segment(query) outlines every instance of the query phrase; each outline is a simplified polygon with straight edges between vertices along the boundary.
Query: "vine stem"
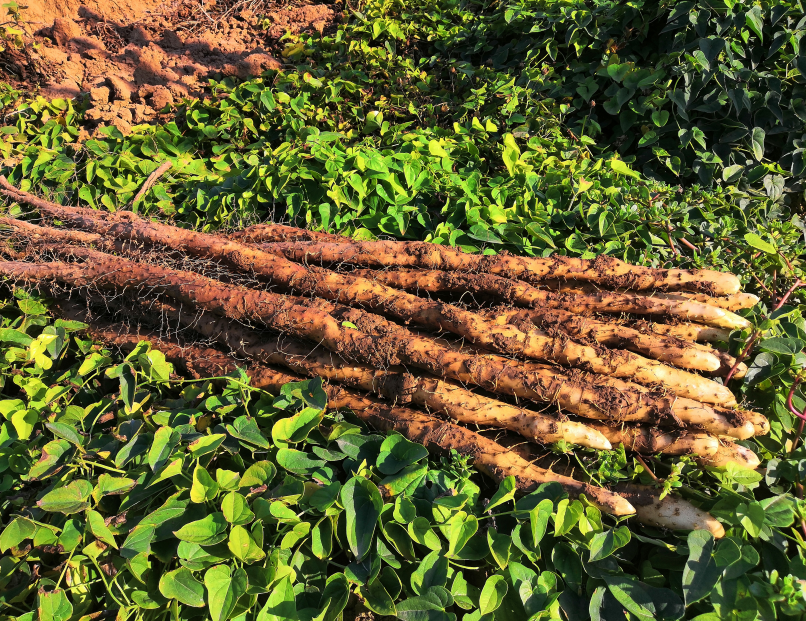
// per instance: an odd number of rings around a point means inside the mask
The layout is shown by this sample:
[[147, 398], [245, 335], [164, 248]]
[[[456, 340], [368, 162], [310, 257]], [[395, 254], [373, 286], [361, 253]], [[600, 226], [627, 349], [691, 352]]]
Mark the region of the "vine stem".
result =
[[[735, 363], [731, 368], [724, 381], [725, 386], [731, 380], [740, 365], [747, 357], [758, 339], [761, 335], [761, 331], [755, 329], [751, 335], [746, 345], [737, 357]], [[805, 284], [799, 278], [794, 283], [786, 293], [782, 297], [778, 303], [773, 309], [773, 312], [778, 311], [785, 303], [794, 291], [799, 287]]]
[[679, 240], [681, 244], [685, 245], [689, 249], [694, 252], [698, 252], [698, 248], [695, 246], [684, 237], [681, 237]]
[[[795, 483], [794, 488], [795, 486], [795, 494], [798, 499], [803, 499], [803, 485], [800, 483]], [[800, 525], [802, 531], [806, 538], [806, 519], [801, 518]]]
[[798, 278], [795, 282], [790, 288], [782, 297], [778, 304], [774, 307], [773, 311], [779, 310], [797, 288], [805, 284]]
[[673, 252], [676, 258], [680, 255], [673, 241], [672, 234], [672, 229], [669, 223], [667, 221], [666, 227], [669, 245]]
[[754, 274], [751, 274], [754, 279], [755, 279], [757, 283], [770, 297], [774, 304], [775, 297], [774, 293]]
[[[71, 551], [67, 561], [65, 561], [64, 566], [59, 576], [58, 580], [56, 584], [56, 588], [58, 589], [61, 582], [69, 568], [70, 561], [71, 561], [75, 552], [78, 548], [78, 543]], [[85, 523], [84, 528], [81, 535], [81, 539], [79, 541], [83, 540], [87, 530], [87, 523]]]
[[740, 364], [743, 362], [758, 339], [761, 333], [759, 330], [754, 330], [746, 345], [736, 358], [734, 364], [731, 368], [724, 381], [724, 384], [727, 385], [735, 374]]
[[661, 483], [660, 479], [655, 475], [653, 471], [649, 469], [648, 465], [646, 463], [640, 455], [640, 454], [636, 453], [634, 457], [643, 467], [648, 474], [653, 478], [656, 483]]

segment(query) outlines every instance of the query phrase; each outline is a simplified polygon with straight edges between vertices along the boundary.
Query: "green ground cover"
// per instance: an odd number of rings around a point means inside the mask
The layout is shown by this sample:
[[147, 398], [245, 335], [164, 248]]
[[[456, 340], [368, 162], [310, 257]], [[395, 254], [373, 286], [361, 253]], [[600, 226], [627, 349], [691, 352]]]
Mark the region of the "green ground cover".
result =
[[[800, 2], [417, 2], [362, 3], [332, 34], [290, 38], [284, 55], [291, 67], [250, 81], [213, 83], [209, 100], [185, 102], [171, 122], [78, 142], [83, 110], [76, 102], [28, 100], [6, 116], [0, 144], [10, 182], [60, 202], [114, 210], [127, 208], [148, 174], [168, 159], [175, 165], [134, 210], [200, 229], [215, 230], [270, 219], [367, 238], [390, 237], [455, 245], [469, 251], [592, 257], [602, 253], [651, 266], [710, 267], [734, 272], [764, 301], [746, 314], [760, 332], [745, 380], [732, 382], [737, 394], [771, 419], [772, 434], [743, 443], [763, 457], [762, 470], [702, 469], [686, 459], [653, 459], [649, 464], [658, 478], [723, 521], [729, 536], [716, 542], [707, 533], [666, 533], [611, 518], [549, 486], [516, 501], [507, 483], [496, 489], [457, 456], [436, 463], [405, 439], [373, 435], [346, 415], [323, 415], [321, 389], [308, 382], [271, 398], [236, 374], [222, 384], [170, 381], [165, 359], [144, 347], [125, 359], [75, 335], [77, 326], [50, 318], [46, 301], [18, 290], [0, 309], [0, 516], [0, 613], [12, 618], [58, 620], [112, 610], [122, 619], [336, 620], [356, 591], [374, 613], [411, 621], [540, 619], [798, 619], [806, 613], [802, 480], [806, 473], [806, 448], [791, 445], [799, 426], [786, 401], [802, 412], [806, 399], [793, 385], [806, 365], [806, 327], [799, 289], [776, 311], [777, 300], [804, 274], [803, 145], [806, 114], [806, 54], [799, 47], [806, 23]], [[574, 457], [596, 482], [653, 481], [643, 467], [621, 451], [574, 450]], [[194, 424], [210, 412], [222, 416], [223, 423], [201, 438]], [[97, 432], [97, 420], [110, 411], [121, 421], [114, 434]], [[262, 484], [278, 486], [273, 503], [255, 499]], [[741, 352], [751, 330], [731, 336], [732, 353]], [[126, 523], [106, 522], [126, 511]]]

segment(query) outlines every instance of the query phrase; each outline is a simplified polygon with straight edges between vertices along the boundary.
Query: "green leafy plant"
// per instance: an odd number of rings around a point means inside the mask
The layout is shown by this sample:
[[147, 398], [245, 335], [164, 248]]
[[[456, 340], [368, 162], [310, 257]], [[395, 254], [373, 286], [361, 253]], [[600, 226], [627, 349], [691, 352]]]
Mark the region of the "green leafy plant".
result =
[[[801, 434], [805, 330], [800, 287], [783, 296], [803, 276], [804, 222], [799, 214], [802, 167], [802, 5], [786, 3], [602, 2], [435, 3], [366, 2], [329, 36], [300, 36], [287, 42], [287, 70], [240, 83], [228, 79], [211, 85], [215, 98], [185, 102], [173, 122], [136, 127], [127, 137], [110, 127], [79, 141], [84, 110], [71, 101], [30, 98], [4, 119], [1, 149], [10, 181], [67, 203], [117, 211], [127, 206], [148, 175], [167, 159], [175, 164], [137, 205], [139, 211], [208, 230], [269, 218], [369, 238], [381, 236], [432, 241], [473, 251], [592, 257], [604, 253], [645, 265], [716, 268], [735, 272], [766, 301], [745, 314], [755, 327], [731, 335], [728, 347], [751, 365], [747, 378], [730, 385], [771, 420], [771, 434], [743, 443], [762, 457], [762, 470], [700, 468], [687, 458], [638, 461], [621, 450], [573, 452], [575, 463], [597, 483], [640, 482], [683, 495], [718, 517], [728, 534], [717, 542], [707, 533], [671, 533], [615, 521], [552, 485], [516, 499], [511, 479], [494, 488], [470, 469], [471, 460], [454, 454], [437, 461], [403, 437], [375, 435], [344, 413], [325, 413], [325, 397], [314, 382], [286, 386], [278, 396], [254, 389], [242, 373], [203, 382], [179, 379], [161, 354], [144, 343], [127, 357], [82, 338], [79, 325], [50, 318], [46, 301], [17, 289], [0, 310], [0, 614], [25, 621], [76, 618], [107, 610], [127, 619], [336, 619], [359, 604], [376, 614], [408, 620], [609, 619], [748, 619], [801, 618], [805, 611], [806, 510], [801, 498], [806, 451]], [[8, 87], [1, 100], [11, 106], [19, 95]]]

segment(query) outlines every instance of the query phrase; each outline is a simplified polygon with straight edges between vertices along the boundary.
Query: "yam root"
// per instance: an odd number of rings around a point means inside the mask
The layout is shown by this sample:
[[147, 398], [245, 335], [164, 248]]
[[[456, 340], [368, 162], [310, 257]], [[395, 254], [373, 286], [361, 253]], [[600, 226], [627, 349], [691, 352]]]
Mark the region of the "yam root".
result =
[[[453, 382], [444, 381], [432, 376], [416, 376], [399, 367], [381, 371], [363, 364], [350, 362], [331, 352], [288, 337], [265, 337], [254, 331], [210, 314], [184, 310], [180, 307], [162, 302], [150, 301], [145, 304], [150, 314], [157, 313], [175, 327], [190, 328], [206, 338], [211, 338], [238, 354], [265, 364], [281, 366], [306, 376], [318, 376], [328, 381], [347, 385], [381, 396], [398, 404], [412, 404], [430, 411], [443, 414], [460, 422], [485, 426], [496, 426], [514, 431], [532, 440], [543, 444], [563, 441], [598, 449], [610, 449], [611, 445], [601, 433], [579, 422], [561, 419], [508, 404], [473, 392]], [[72, 315], [81, 315], [80, 310], [72, 310]], [[131, 315], [133, 311], [129, 307], [126, 314]], [[60, 308], [70, 304], [62, 302]]]
[[509, 255], [489, 255], [467, 254], [456, 249], [423, 242], [374, 241], [350, 243], [293, 242], [261, 244], [262, 248], [299, 262], [323, 264], [345, 264], [373, 268], [412, 268], [470, 273], [487, 273], [536, 284], [548, 279], [564, 279], [595, 283], [608, 288], [638, 290], [687, 290], [717, 295], [738, 293], [740, 286], [739, 278], [731, 274], [707, 270], [656, 269], [631, 265], [605, 255], [589, 260], [554, 255], [547, 258], [522, 257]]
[[[550, 333], [560, 331], [581, 342], [593, 341], [612, 348], [624, 349], [643, 354], [654, 359], [688, 369], [701, 370], [709, 375], [725, 377], [736, 363], [736, 359], [727, 353], [699, 343], [691, 342], [671, 336], [656, 334], [613, 323], [609, 323], [559, 310], [517, 309], [492, 309], [481, 314], [494, 323], [508, 322], [524, 331], [530, 330], [530, 325], [542, 328]], [[748, 366], [740, 362], [733, 377], [740, 378], [745, 376]]]
[[526, 307], [562, 309], [578, 314], [601, 313], [631, 313], [643, 315], [666, 315], [686, 321], [694, 321], [717, 327], [732, 329], [750, 325], [746, 320], [720, 308], [679, 297], [670, 300], [661, 295], [646, 296], [633, 293], [599, 290], [594, 287], [559, 291], [547, 291], [519, 281], [490, 274], [461, 273], [435, 270], [399, 270], [356, 270], [353, 274], [391, 286], [409, 291], [464, 293], [469, 291]]
[[[650, 294], [656, 298], [660, 298], [672, 301], [691, 301], [730, 311], [734, 311], [752, 307], [760, 301], [757, 295], [741, 292], [724, 296], [712, 296], [705, 293], [697, 293], [684, 291], [666, 292], [656, 292]], [[595, 285], [588, 283], [556, 280], [552, 281], [544, 281], [541, 286], [556, 291], [581, 293], [579, 294], [592, 293], [600, 291]], [[619, 292], [626, 292], [625, 289]]]
[[[631, 483], [621, 483], [614, 487], [622, 495], [629, 498], [636, 509], [635, 520], [642, 524], [674, 530], [709, 530], [717, 539], [725, 535], [724, 529], [720, 523], [709, 514], [678, 495], [671, 493], [660, 499], [661, 490], [653, 487]], [[576, 477], [578, 468], [568, 455], [546, 454], [535, 445], [510, 434], [496, 436], [497, 442], [538, 466], [565, 476]]]
[[472, 455], [474, 467], [494, 479], [499, 481], [511, 475], [515, 477], [518, 489], [524, 492], [534, 491], [541, 483], [558, 482], [572, 498], [585, 497], [604, 512], [618, 516], [634, 514], [635, 510], [630, 504], [618, 495], [535, 466], [491, 440], [460, 426], [443, 421], [432, 419], [406, 408], [361, 407], [355, 399], [343, 400], [333, 399], [343, 407], [348, 407], [366, 422], [377, 429], [384, 431], [396, 430], [411, 440], [420, 443], [433, 452], [455, 450], [461, 454]]
[[601, 433], [580, 422], [560, 419], [515, 406], [472, 392], [455, 383], [430, 376], [417, 376], [402, 370], [378, 371], [365, 365], [350, 364], [331, 353], [316, 349], [312, 351], [302, 343], [278, 339], [241, 346], [241, 351], [261, 359], [288, 367], [296, 371], [357, 387], [384, 397], [398, 403], [410, 403], [430, 411], [443, 414], [456, 421], [483, 426], [494, 426], [512, 430], [536, 442], [545, 444], [562, 441], [598, 449], [610, 449], [611, 445]]
[[[418, 323], [432, 329], [444, 330], [466, 338], [472, 342], [503, 353], [557, 362], [603, 374], [630, 379], [643, 384], [662, 384], [678, 395], [708, 403], [731, 405], [736, 402], [730, 389], [708, 379], [629, 352], [620, 350], [602, 351], [572, 341], [565, 337], [553, 337], [540, 330], [520, 331], [515, 326], [490, 324], [477, 314], [438, 301], [428, 300], [361, 278], [344, 276], [325, 270], [311, 270], [238, 243], [223, 240], [219, 237], [146, 221], [127, 211], [99, 219], [88, 210], [50, 206], [47, 213], [62, 218], [100, 235], [110, 235], [135, 242], [159, 243], [197, 255], [220, 260], [244, 271], [252, 271], [269, 277], [275, 284], [314, 293], [321, 298], [351, 305], [367, 305], [403, 320]], [[89, 250], [76, 248], [72, 252], [77, 256], [100, 258]]]
[[[528, 369], [502, 363], [497, 358], [465, 354], [440, 345], [431, 339], [398, 330], [388, 335], [374, 336], [346, 326], [321, 308], [331, 304], [317, 299], [304, 307], [298, 299], [228, 285], [191, 273], [136, 263], [83, 248], [70, 249], [91, 261], [81, 264], [52, 263], [46, 264], [0, 263], [0, 274], [37, 284], [42, 281], [55, 280], [78, 287], [90, 286], [121, 291], [148, 289], [154, 293], [162, 293], [178, 301], [238, 321], [260, 321], [276, 330], [314, 341], [350, 360], [362, 362], [381, 369], [403, 364], [419, 368], [445, 378], [473, 384], [492, 392], [511, 395], [545, 403], [556, 403], [568, 411], [589, 418], [677, 425], [684, 424], [697, 425], [714, 432], [744, 438], [749, 424], [737, 419], [732, 421], [702, 403], [684, 398], [673, 398], [609, 377], [575, 372], [565, 375], [550, 367], [531, 365]], [[386, 321], [375, 315], [377, 322]]]
[[[379, 431], [397, 431], [411, 440], [422, 444], [432, 452], [443, 453], [452, 450], [471, 456], [476, 469], [499, 481], [511, 475], [515, 478], [519, 491], [529, 493], [545, 482], [558, 482], [574, 499], [583, 495], [604, 512], [618, 516], [635, 514], [634, 508], [617, 494], [537, 467], [493, 441], [472, 431], [451, 423], [435, 419], [407, 408], [392, 407], [350, 390], [326, 384], [329, 409], [349, 408], [362, 420]], [[153, 346], [164, 353], [170, 362], [185, 367], [189, 364], [196, 370], [207, 369], [218, 374], [233, 370], [236, 362], [221, 352], [192, 346], [188, 347], [143, 333], [132, 333], [122, 324], [93, 324], [87, 330], [95, 339], [129, 350], [142, 340], [149, 340]], [[300, 377], [276, 371], [268, 367], [251, 367], [246, 371], [256, 386], [276, 393], [281, 386], [291, 381], [299, 381]], [[205, 361], [202, 366], [195, 362], [197, 358]]]
[[724, 526], [708, 513], [699, 509], [689, 502], [677, 496], [670, 494], [660, 500], [658, 491], [651, 487], [627, 483], [618, 485], [614, 488], [621, 495], [630, 500], [636, 510], [636, 519], [643, 524], [674, 530], [709, 530], [715, 538], [724, 537], [725, 533]]
[[685, 455], [690, 454], [702, 456], [710, 456], [715, 454], [719, 448], [720, 444], [717, 438], [709, 434], [675, 430], [663, 430], [642, 425], [624, 425], [613, 427], [596, 423], [590, 423], [591, 427], [598, 431], [608, 439], [613, 446], [621, 444], [628, 450], [646, 454], [654, 454]]
[[[671, 325], [639, 321], [632, 325], [633, 328], [643, 333], [661, 334], [689, 342], [694, 346], [700, 348], [720, 359], [720, 368], [711, 374], [718, 376], [725, 376], [736, 363], [736, 359], [727, 352], [704, 345], [699, 342], [728, 342], [730, 335], [730, 331], [710, 327], [697, 324], [687, 324]], [[745, 363], [739, 363], [733, 377], [739, 379], [746, 375], [748, 368]]]
[[635, 323], [633, 327], [640, 330], [662, 334], [693, 342], [728, 342], [730, 335], [730, 330], [716, 328], [694, 323], [669, 324], [640, 321]]
[[577, 315], [565, 310], [519, 309], [496, 308], [483, 313], [483, 317], [496, 324], [511, 324], [525, 332], [540, 327], [550, 334], [560, 332], [581, 342], [594, 342], [613, 348], [624, 349], [642, 354], [654, 359], [688, 369], [707, 371], [717, 371], [722, 363], [717, 356], [692, 344], [673, 337], [643, 333], [628, 327], [604, 322], [588, 317]]
[[[81, 224], [105, 235], [111, 233], [136, 242], [144, 240], [169, 244], [172, 237], [176, 237], [175, 245], [196, 254], [221, 259], [241, 269], [274, 274], [275, 282], [308, 282], [304, 290], [312, 290], [325, 299], [335, 299], [343, 303], [356, 304], [363, 300], [396, 316], [466, 337], [472, 342], [500, 352], [556, 362], [602, 374], [631, 379], [642, 384], [662, 384], [677, 395], [707, 403], [733, 405], [736, 399], [728, 388], [708, 379], [626, 351], [618, 350], [603, 350], [580, 344], [563, 337], [553, 337], [539, 330], [532, 330], [525, 333], [510, 325], [492, 325], [477, 314], [438, 302], [427, 300], [358, 278], [347, 281], [340, 275], [324, 271], [299, 273], [306, 268], [280, 259], [268, 265], [259, 261], [260, 255], [254, 252], [241, 254], [238, 249], [244, 245], [222, 241], [216, 237], [143, 221], [130, 214], [123, 220], [98, 220], [79, 209], [50, 207], [50, 213]], [[73, 248], [69, 251], [76, 256], [104, 262], [104, 256], [86, 248]], [[106, 256], [106, 264], [113, 260], [119, 263], [126, 260]], [[147, 266], [155, 277], [154, 266]], [[188, 278], [200, 278], [189, 274]]]
[[739, 466], [750, 469], [754, 469], [758, 468], [760, 464], [760, 460], [756, 454], [751, 450], [738, 444], [726, 440], [722, 440], [718, 450], [712, 455], [698, 458], [697, 462], [704, 466], [715, 467], [724, 467], [729, 463], [733, 463]]
[[132, 244], [113, 239], [108, 239], [98, 234], [75, 230], [61, 229], [50, 227], [42, 227], [28, 222], [6, 217], [0, 217], [0, 225], [8, 227], [24, 238], [31, 241], [46, 244], [60, 243], [67, 244], [79, 244], [113, 252], [127, 252], [134, 248]]
[[[741, 416], [752, 424], [754, 428], [753, 436], [760, 436], [767, 435], [770, 430], [769, 420], [763, 415], [757, 412], [746, 410], [740, 410]], [[714, 410], [723, 413], [735, 411], [716, 407]]]
[[[690, 346], [705, 352], [719, 359], [720, 365], [716, 371], [705, 371], [710, 374], [722, 377], [726, 376], [736, 363], [736, 359], [727, 352], [711, 347], [703, 342], [728, 342], [730, 335], [730, 331], [691, 323], [672, 325], [639, 321], [634, 323], [631, 327], [641, 333], [662, 335], [688, 342]], [[734, 373], [735, 378], [740, 379], [746, 375], [748, 368], [746, 364], [740, 361]]]
[[746, 309], [754, 307], [759, 301], [759, 297], [753, 294], [741, 292], [726, 296], [710, 296], [706, 294], [686, 292], [677, 292], [675, 293], [658, 293], [657, 296], [671, 300], [687, 300], [697, 302], [731, 311]]

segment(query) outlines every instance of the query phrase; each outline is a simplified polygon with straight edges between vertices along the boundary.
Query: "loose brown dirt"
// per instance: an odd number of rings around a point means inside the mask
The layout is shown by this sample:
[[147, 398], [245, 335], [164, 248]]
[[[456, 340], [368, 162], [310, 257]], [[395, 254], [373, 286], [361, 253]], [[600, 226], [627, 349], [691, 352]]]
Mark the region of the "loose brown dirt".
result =
[[210, 79], [220, 79], [230, 76], [242, 79], [258, 76], [267, 69], [282, 69], [285, 62], [281, 53], [288, 41], [279, 41], [285, 35], [306, 32], [323, 32], [337, 22], [341, 14], [341, 4], [300, 3], [281, 5], [263, 0], [64, 0], [33, 2], [21, 14], [27, 49], [7, 51], [6, 58], [0, 58], [0, 78], [30, 92], [36, 92], [48, 98], [86, 98], [90, 104], [87, 119], [90, 130], [105, 125], [113, 125], [126, 135], [133, 125], [151, 121], [162, 112], [168, 112], [184, 98], [203, 97], [208, 91]]

